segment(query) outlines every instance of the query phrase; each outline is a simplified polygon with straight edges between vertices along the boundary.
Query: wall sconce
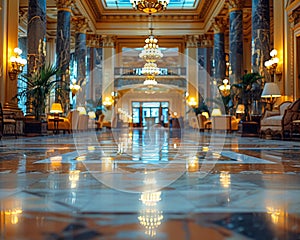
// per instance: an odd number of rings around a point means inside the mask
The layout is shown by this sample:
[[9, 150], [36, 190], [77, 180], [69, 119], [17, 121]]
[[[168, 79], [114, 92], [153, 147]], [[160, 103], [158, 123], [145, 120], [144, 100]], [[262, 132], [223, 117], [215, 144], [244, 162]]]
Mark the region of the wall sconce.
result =
[[104, 102], [103, 100], [103, 105], [108, 109], [112, 106], [113, 102], [113, 99], [110, 97], [105, 97]]
[[279, 69], [278, 67], [279, 59], [277, 56], [277, 51], [278, 50], [274, 49], [270, 52], [271, 59], [267, 60], [264, 64], [266, 68], [267, 68], [271, 75], [273, 75], [275, 73], [277, 75], [281, 75], [282, 73]]
[[192, 97], [188, 99], [188, 102], [187, 102], [190, 107], [195, 108], [196, 108], [197, 104], [197, 103], [194, 97]]
[[80, 85], [77, 84], [75, 79], [73, 79], [71, 85], [70, 84], [70, 89], [72, 93], [72, 97], [74, 97], [79, 90], [80, 89]]
[[224, 79], [223, 82], [223, 84], [219, 86], [219, 90], [222, 96], [225, 97], [229, 96], [230, 94], [230, 87], [231, 89], [229, 82], [229, 80], [228, 79]]
[[11, 65], [11, 69], [8, 73], [11, 80], [15, 80], [17, 77], [17, 75], [23, 71], [23, 67], [27, 64], [27, 60], [22, 58], [20, 55], [22, 54], [22, 50], [18, 48], [15, 48], [14, 51], [15, 56], [11, 56], [10, 61]]

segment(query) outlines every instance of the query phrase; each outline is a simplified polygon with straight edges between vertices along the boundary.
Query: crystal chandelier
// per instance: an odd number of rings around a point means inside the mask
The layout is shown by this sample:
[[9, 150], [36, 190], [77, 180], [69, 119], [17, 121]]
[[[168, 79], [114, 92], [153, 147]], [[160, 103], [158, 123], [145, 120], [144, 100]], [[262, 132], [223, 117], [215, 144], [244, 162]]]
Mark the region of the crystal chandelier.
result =
[[149, 77], [148, 75], [146, 79], [145, 79], [143, 84], [145, 85], [149, 85], [147, 86], [152, 85], [150, 86], [154, 85], [157, 85], [157, 81], [156, 81], [154, 76], [153, 75], [149, 75]]
[[155, 75], [155, 76], [159, 74], [160, 74], [160, 69], [158, 68], [156, 63], [152, 62], [147, 62], [142, 69], [142, 74], [145, 75]]
[[130, 2], [135, 10], [138, 10], [149, 14], [158, 12], [166, 10], [167, 5], [168, 7], [169, 1], [170, 0], [130, 0]]
[[139, 53], [139, 57], [144, 59], [147, 62], [154, 62], [162, 58], [163, 56], [163, 55], [159, 49], [159, 47], [157, 43], [158, 41], [155, 37], [151, 35], [145, 41], [146, 44], [145, 44], [144, 48], [140, 54]]

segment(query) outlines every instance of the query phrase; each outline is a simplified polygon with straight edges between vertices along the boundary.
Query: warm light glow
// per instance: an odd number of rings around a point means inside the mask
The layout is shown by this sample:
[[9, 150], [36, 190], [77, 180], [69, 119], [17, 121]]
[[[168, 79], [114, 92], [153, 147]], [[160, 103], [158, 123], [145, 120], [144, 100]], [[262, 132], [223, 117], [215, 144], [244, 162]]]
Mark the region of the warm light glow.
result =
[[105, 99], [103, 103], [103, 105], [107, 107], [112, 105], [113, 103], [113, 101], [111, 97], [105, 97]]
[[270, 104], [271, 108], [270, 110], [274, 109], [273, 108], [273, 106], [276, 101], [278, 97], [281, 97], [281, 94], [279, 88], [277, 84], [273, 82], [267, 82], [269, 83], [265, 83], [263, 91], [261, 97], [264, 98], [265, 98], [267, 103]]
[[206, 117], [207, 120], [209, 117], [209, 113], [207, 112], [203, 112], [200, 114]]
[[155, 76], [160, 74], [160, 69], [158, 68], [156, 63], [152, 62], [146, 62], [143, 68], [142, 69], [142, 74], [145, 75]]
[[153, 85], [157, 85], [157, 81], [155, 80], [154, 76], [147, 76], [147, 77], [144, 82], [143, 84], [146, 85], [151, 85], [149, 86]]
[[71, 183], [71, 187], [72, 189], [77, 187], [77, 183], [79, 180], [80, 174], [80, 170], [70, 170], [69, 173], [69, 180]]
[[15, 55], [10, 57], [11, 69], [9, 72], [9, 76], [11, 80], [15, 80], [16, 79], [18, 74], [19, 74], [23, 71], [23, 67], [27, 64], [27, 60], [22, 58], [20, 55], [22, 54], [22, 50], [18, 48], [16, 48], [15, 47], [14, 52]]
[[225, 97], [230, 95], [230, 91], [231, 87], [230, 86], [229, 81], [228, 79], [224, 79], [223, 81], [223, 85], [220, 85], [219, 87], [220, 93], [223, 94], [221, 95]]
[[220, 109], [216, 108], [215, 107], [212, 111], [211, 116], [221, 116], [222, 114]]
[[192, 106], [190, 107], [195, 108], [197, 105], [197, 103], [194, 97], [190, 97], [192, 98], [189, 98], [188, 104], [190, 105], [188, 106]]
[[221, 183], [222, 187], [226, 188], [230, 188], [229, 187], [231, 183], [231, 176], [229, 172], [221, 171], [220, 176], [220, 185]]
[[79, 111], [79, 114], [82, 115], [86, 115], [87, 113], [85, 107], [81, 106], [79, 106], [78, 108], [77, 106], [77, 111]]
[[277, 51], [278, 50], [274, 49], [270, 52], [271, 59], [270, 59], [266, 61], [265, 61], [264, 65], [270, 72], [272, 74], [276, 72], [276, 74], [281, 74], [280, 70], [277, 69], [278, 64], [280, 60], [279, 59], [277, 56]]
[[192, 156], [194, 157], [189, 158], [187, 164], [187, 171], [190, 172], [195, 172], [199, 170], [199, 161], [197, 156]]
[[149, 206], [153, 206], [157, 205], [157, 201], [158, 203], [161, 199], [161, 192], [143, 192], [140, 199], [144, 205]]
[[96, 117], [96, 113], [94, 111], [90, 111], [89, 113], [88, 111], [88, 115], [90, 119], [95, 119]]
[[62, 107], [60, 103], [53, 103], [51, 107], [50, 113], [58, 114], [63, 112]]
[[141, 214], [138, 218], [138, 219], [140, 223], [145, 229], [145, 234], [151, 237], [157, 236], [156, 235], [157, 231], [156, 229], [160, 226], [163, 219], [163, 212], [154, 208], [155, 209], [149, 208], [151, 209], [145, 209], [145, 210], [141, 212]]
[[163, 57], [163, 55], [159, 49], [159, 47], [157, 43], [159, 41], [153, 36], [149, 36], [145, 41], [146, 44], [145, 45], [143, 50], [142, 51], [139, 55], [139, 57], [143, 59], [147, 62], [155, 62]]
[[209, 148], [210, 147], [204, 146], [202, 148], [203, 153], [204, 152], [208, 152]]
[[19, 215], [23, 213], [23, 210], [20, 208], [16, 208], [12, 209], [6, 210], [4, 212], [5, 217], [9, 219], [10, 219], [10, 223], [14, 225], [18, 223], [19, 221]]
[[169, 0], [130, 0], [130, 2], [135, 10], [139, 10], [139, 11], [150, 14], [166, 10], [166, 8], [168, 5], [169, 4]]
[[277, 51], [278, 50], [274, 49], [270, 52], [270, 55], [272, 58], [277, 56]]
[[245, 105], [243, 104], [238, 104], [237, 109], [236, 107], [236, 112], [237, 114], [241, 114], [245, 113]]
[[72, 82], [71, 86], [70, 84], [70, 89], [72, 93], [73, 98], [79, 90], [80, 89], [80, 85], [77, 84], [75, 79], [73, 79]]
[[275, 207], [267, 206], [267, 213], [270, 214], [272, 222], [275, 224], [277, 224], [279, 222], [279, 218], [282, 213], [283, 212], [279, 209], [273, 208]]
[[264, 98], [280, 97], [281, 95], [279, 88], [277, 84], [273, 82], [269, 82], [265, 84], [261, 97]]

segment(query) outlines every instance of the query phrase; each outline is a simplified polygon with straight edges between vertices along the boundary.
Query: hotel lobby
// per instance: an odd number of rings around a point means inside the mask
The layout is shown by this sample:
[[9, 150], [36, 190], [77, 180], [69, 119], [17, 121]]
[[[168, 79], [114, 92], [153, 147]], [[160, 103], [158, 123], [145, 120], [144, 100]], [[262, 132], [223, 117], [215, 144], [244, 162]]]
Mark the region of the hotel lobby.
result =
[[0, 0], [1, 27], [0, 67], [0, 239], [173, 239], [300, 239], [300, 89], [299, 85], [300, 67], [300, 2], [295, 0], [170, 1], [50, 0]]

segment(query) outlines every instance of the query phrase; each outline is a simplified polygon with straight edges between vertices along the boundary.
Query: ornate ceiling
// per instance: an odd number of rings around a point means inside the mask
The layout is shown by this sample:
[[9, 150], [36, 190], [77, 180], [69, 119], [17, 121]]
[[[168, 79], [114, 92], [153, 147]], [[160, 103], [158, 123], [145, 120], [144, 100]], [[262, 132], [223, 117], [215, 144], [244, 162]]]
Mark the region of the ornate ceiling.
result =
[[[166, 11], [154, 14], [152, 26], [154, 35], [159, 36], [162, 45], [165, 39], [186, 39], [189, 35], [197, 38], [213, 34], [212, 27], [212, 22], [215, 17], [222, 17], [228, 24], [228, 9], [226, 0], [170, 0], [170, 3]], [[148, 15], [132, 9], [130, 4], [130, 0], [75, 0], [72, 9], [73, 17], [84, 16], [88, 21], [87, 34], [98, 36], [114, 36], [115, 38], [122, 39], [126, 42], [149, 35], [149, 29], [150, 25]], [[57, 13], [56, 0], [47, 0], [47, 34], [49, 38], [55, 38], [56, 34], [56, 19]], [[251, 0], [244, 0], [244, 36], [251, 35]], [[26, 35], [28, 0], [20, 0], [20, 35]]]

